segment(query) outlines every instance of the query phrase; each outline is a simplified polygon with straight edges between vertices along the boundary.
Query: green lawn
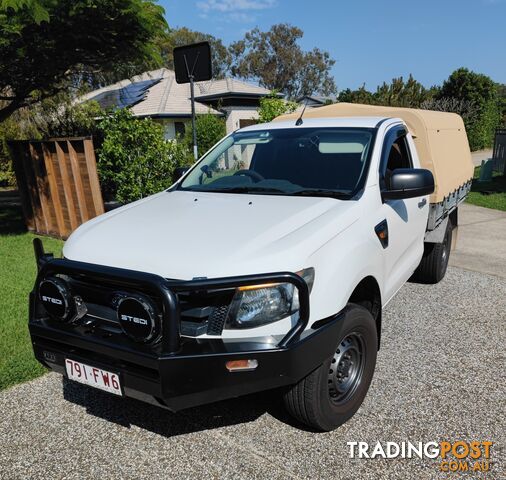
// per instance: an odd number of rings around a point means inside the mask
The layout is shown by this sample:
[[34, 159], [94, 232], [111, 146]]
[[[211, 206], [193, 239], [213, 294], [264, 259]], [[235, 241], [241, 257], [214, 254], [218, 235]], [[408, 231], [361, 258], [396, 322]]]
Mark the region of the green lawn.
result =
[[499, 210], [506, 211], [506, 176], [495, 173], [491, 181], [482, 183], [478, 182], [480, 167], [475, 168], [475, 173], [471, 191], [467, 199], [467, 202], [475, 205]]
[[[28, 333], [28, 295], [33, 285], [36, 272], [32, 241], [35, 236], [26, 232], [20, 210], [12, 207], [4, 207], [0, 206], [0, 263], [1, 267], [0, 278], [0, 391], [12, 385], [29, 380], [41, 375], [46, 371], [34, 358]], [[63, 242], [50, 238], [44, 237], [43, 242], [46, 250], [60, 255]]]

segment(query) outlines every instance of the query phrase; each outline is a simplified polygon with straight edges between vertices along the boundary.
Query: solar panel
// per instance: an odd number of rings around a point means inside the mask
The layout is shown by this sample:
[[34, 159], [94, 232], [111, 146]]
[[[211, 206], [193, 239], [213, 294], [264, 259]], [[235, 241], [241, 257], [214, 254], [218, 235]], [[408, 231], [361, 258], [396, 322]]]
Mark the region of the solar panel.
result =
[[146, 98], [147, 91], [162, 80], [162, 77], [158, 78], [134, 82], [124, 87], [100, 93], [90, 99], [98, 102], [102, 109], [119, 108], [131, 107], [138, 103]]

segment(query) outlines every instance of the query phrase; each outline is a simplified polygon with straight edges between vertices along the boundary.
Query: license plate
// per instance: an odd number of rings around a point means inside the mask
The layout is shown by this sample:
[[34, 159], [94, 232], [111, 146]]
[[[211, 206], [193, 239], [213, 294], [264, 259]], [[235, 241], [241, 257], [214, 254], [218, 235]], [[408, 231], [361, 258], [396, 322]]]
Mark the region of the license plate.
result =
[[117, 374], [84, 364], [67, 358], [65, 361], [66, 370], [68, 378], [75, 381], [118, 395], [122, 395], [122, 393], [119, 376]]

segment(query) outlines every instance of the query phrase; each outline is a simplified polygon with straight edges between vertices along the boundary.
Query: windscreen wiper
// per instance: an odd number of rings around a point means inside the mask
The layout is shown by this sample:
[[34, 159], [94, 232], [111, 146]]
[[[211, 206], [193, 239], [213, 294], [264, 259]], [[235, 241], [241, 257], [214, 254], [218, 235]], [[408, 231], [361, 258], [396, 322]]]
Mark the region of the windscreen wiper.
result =
[[257, 192], [272, 193], [288, 194], [290, 193], [283, 190], [270, 187], [264, 187], [242, 186], [235, 187], [216, 189], [203, 189], [198, 191], [208, 192], [223, 193], [253, 193]]
[[341, 198], [350, 196], [350, 191], [342, 191], [327, 189], [305, 189], [303, 190], [299, 190], [291, 192], [291, 195], [300, 196], [307, 196], [324, 197]]

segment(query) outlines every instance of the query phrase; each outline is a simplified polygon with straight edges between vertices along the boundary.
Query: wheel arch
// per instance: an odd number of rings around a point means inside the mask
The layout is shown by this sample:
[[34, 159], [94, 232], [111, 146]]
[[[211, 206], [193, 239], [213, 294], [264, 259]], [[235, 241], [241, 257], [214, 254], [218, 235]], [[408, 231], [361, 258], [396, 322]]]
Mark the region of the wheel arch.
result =
[[365, 277], [357, 284], [349, 298], [348, 302], [360, 305], [367, 309], [371, 314], [375, 320], [378, 340], [378, 349], [380, 348], [380, 344], [382, 323], [382, 306], [381, 291], [378, 282], [374, 276], [370, 275]]

